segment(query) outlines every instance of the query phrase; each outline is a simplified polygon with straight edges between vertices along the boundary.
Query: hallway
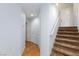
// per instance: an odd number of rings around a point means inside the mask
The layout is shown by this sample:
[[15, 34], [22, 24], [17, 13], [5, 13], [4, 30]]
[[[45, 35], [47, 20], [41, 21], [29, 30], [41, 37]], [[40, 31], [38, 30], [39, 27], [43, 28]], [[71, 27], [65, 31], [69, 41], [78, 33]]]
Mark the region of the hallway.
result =
[[[55, 4], [48, 4], [43, 6], [43, 5], [44, 4], [40, 5], [39, 9], [40, 7], [40, 11], [37, 7], [39, 6], [34, 7], [37, 9], [32, 8], [32, 4], [26, 4], [24, 5], [24, 10], [28, 13], [25, 13], [29, 16], [27, 18], [27, 25], [26, 23], [27, 27], [26, 25], [27, 29], [27, 40], [23, 54], [23, 56], [47, 56], [51, 54], [51, 56], [76, 56], [74, 55], [79, 56], [79, 48], [76, 47], [79, 47], [79, 43], [78, 41], [79, 37], [77, 36], [79, 36], [78, 29], [78, 23], [77, 25], [78, 17], [76, 20], [77, 15], [76, 14], [77, 11], [75, 5], [77, 4], [69, 3], [61, 3], [57, 5]], [[28, 9], [27, 5], [30, 5], [29, 10], [30, 8], [34, 9], [33, 11], [38, 10], [38, 12], [35, 12], [39, 15], [35, 16], [37, 15], [33, 15], [35, 14], [30, 12], [32, 12], [32, 10], [29, 11], [29, 13], [25, 10], [27, 7]], [[29, 15], [27, 14], [31, 14]]]
[[[79, 4], [73, 3], [45, 3], [47, 4], [43, 3], [27, 3], [29, 4], [25, 3], [21, 3], [19, 4], [0, 4], [0, 14], [1, 12], [0, 19], [0, 29], [1, 27], [0, 32], [0, 53], [1, 51], [0, 55], [11, 56], [50, 56], [50, 53], [52, 56], [55, 55], [59, 56], [61, 55], [70, 56], [79, 55], [79, 39], [78, 41], [79, 37]], [[52, 52], [52, 54], [51, 54], [51, 50]], [[52, 50], [53, 49], [53, 52]]]

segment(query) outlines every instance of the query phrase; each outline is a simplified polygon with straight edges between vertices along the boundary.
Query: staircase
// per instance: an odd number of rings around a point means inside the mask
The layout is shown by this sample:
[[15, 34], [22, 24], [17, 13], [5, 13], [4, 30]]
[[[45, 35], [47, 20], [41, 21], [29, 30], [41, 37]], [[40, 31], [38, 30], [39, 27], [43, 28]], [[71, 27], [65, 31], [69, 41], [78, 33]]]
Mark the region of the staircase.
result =
[[55, 41], [54, 45], [54, 49], [52, 50], [52, 54], [50, 55], [59, 56], [79, 56], [79, 35], [77, 27], [59, 27], [59, 28]]

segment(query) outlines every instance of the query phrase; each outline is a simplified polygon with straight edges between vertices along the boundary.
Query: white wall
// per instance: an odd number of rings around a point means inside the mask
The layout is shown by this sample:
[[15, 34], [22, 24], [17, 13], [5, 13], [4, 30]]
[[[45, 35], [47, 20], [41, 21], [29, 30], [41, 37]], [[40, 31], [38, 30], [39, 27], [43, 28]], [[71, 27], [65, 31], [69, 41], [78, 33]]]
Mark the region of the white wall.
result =
[[62, 21], [61, 23], [61, 27], [64, 26], [74, 26], [74, 22], [73, 15], [73, 6], [66, 6], [68, 7], [64, 7], [64, 8], [60, 10], [60, 17]]
[[34, 40], [35, 43], [39, 45], [40, 43], [40, 19], [38, 18], [34, 18], [31, 23], [31, 39]]
[[0, 55], [21, 55], [22, 51], [22, 49], [24, 46], [25, 39], [24, 38], [24, 23], [25, 25], [24, 21], [24, 17], [23, 19], [21, 8], [16, 4], [0, 4]]
[[27, 41], [35, 42], [33, 43], [35, 43], [39, 45], [40, 45], [40, 21], [39, 17], [34, 18], [28, 19], [27, 26], [27, 38], [28, 36]]
[[31, 23], [30, 19], [27, 19], [27, 39], [25, 40], [30, 41], [31, 39]]
[[74, 20], [75, 24], [78, 28], [79, 31], [79, 4], [78, 3], [74, 3], [73, 9], [74, 13]]
[[57, 12], [58, 14], [56, 7], [56, 5], [54, 4], [44, 4], [42, 8], [41, 7], [40, 16], [41, 23], [40, 21], [41, 25], [41, 38], [40, 51], [40, 55], [45, 56], [49, 56], [51, 52], [54, 41], [55, 40], [55, 36], [54, 35], [52, 39], [51, 40], [50, 35], [52, 31], [51, 30], [54, 25], [55, 25], [57, 17]]
[[[50, 53], [51, 53], [54, 44], [56, 36], [58, 30], [58, 26], [59, 26], [58, 22], [60, 22], [58, 21], [58, 9], [57, 6], [54, 4], [54, 5], [49, 5], [49, 14], [48, 15], [49, 15], [48, 23], [49, 22], [48, 25], [49, 25], [49, 28], [48, 29], [50, 34], [49, 36], [50, 36], [50, 39], [49, 42], [50, 42], [50, 47], [49, 47], [50, 48]], [[51, 35], [51, 36], [50, 36]]]
[[73, 4], [73, 8], [74, 20], [74, 25], [77, 26], [77, 22], [78, 16], [78, 8], [77, 4]]
[[40, 39], [41, 41], [40, 44], [41, 42], [40, 47], [40, 55], [43, 56], [48, 56], [49, 54], [49, 37], [50, 39], [49, 35], [48, 24], [48, 16], [49, 8], [48, 4], [44, 4], [46, 5], [43, 5], [41, 10], [40, 11], [40, 16], [39, 14], [41, 26], [41, 39]]

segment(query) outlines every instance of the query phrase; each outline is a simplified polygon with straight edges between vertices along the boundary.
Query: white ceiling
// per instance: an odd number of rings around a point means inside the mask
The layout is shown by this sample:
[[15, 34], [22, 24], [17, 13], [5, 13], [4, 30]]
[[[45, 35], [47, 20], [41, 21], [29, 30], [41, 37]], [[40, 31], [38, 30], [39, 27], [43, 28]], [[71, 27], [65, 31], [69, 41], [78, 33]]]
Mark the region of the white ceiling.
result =
[[[35, 15], [32, 17], [35, 17], [39, 15], [40, 11], [40, 9], [44, 3], [20, 3], [20, 5], [22, 8], [22, 9], [28, 18], [32, 18], [31, 15], [31, 14]], [[59, 8], [61, 8], [61, 9], [73, 6], [73, 4], [71, 3], [59, 3]]]
[[22, 9], [28, 18], [30, 18], [32, 13], [34, 16], [33, 17], [35, 17], [39, 15], [40, 9], [42, 5], [41, 3], [23, 3], [21, 4], [20, 4], [22, 8]]

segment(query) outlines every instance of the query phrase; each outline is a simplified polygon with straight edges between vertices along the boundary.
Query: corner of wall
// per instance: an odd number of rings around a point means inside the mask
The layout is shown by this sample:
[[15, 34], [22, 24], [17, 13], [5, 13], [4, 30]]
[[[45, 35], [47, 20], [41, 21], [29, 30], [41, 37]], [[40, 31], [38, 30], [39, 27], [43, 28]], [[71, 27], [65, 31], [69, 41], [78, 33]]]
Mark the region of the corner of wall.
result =
[[78, 31], [79, 33], [79, 27], [77, 27]]

